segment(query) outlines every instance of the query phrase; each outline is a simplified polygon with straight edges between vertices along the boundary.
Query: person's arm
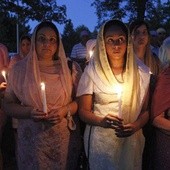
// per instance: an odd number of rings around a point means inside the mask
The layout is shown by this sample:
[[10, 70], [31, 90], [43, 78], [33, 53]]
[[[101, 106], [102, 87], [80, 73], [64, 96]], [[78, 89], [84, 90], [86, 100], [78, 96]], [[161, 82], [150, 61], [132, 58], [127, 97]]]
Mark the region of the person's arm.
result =
[[89, 94], [85, 95], [83, 95], [79, 97], [79, 113], [81, 120], [88, 124], [96, 126], [100, 126], [106, 128], [110, 128], [114, 129], [118, 127], [116, 126], [121, 126], [122, 124], [122, 119], [121, 119], [116, 116], [112, 115], [108, 113], [105, 117], [95, 115], [93, 112], [92, 108], [93, 104], [93, 96]]
[[139, 130], [148, 122], [149, 118], [148, 103], [149, 97], [149, 93], [147, 93], [144, 104], [143, 104], [141, 112], [136, 121], [132, 123], [130, 123], [123, 125], [123, 128], [117, 129], [116, 130], [116, 135], [119, 137], [128, 137], [132, 135]]
[[164, 113], [161, 114], [154, 118], [153, 123], [154, 126], [160, 129], [164, 130], [168, 132], [170, 132], [170, 120], [165, 118]]
[[32, 107], [22, 106], [20, 103], [20, 102], [12, 91], [9, 93], [10, 92], [5, 92], [4, 99], [4, 109], [9, 116], [20, 119], [26, 119], [30, 118], [30, 114], [33, 109]]

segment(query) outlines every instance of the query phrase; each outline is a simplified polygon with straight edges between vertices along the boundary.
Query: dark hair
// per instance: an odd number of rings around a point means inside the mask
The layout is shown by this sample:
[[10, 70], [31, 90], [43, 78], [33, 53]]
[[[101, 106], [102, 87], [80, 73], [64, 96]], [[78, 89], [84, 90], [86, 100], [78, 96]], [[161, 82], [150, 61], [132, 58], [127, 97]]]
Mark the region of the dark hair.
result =
[[[56, 26], [55, 27], [55, 23], [54, 25], [51, 21], [43, 21], [37, 26], [36, 33], [35, 37], [36, 37], [38, 32], [41, 28], [48, 27], [52, 29], [53, 29], [56, 34], [57, 38], [57, 43], [58, 41], [57, 46], [57, 50], [59, 49], [59, 32]], [[58, 58], [57, 53], [58, 55], [58, 51], [56, 53], [56, 55], [54, 59], [55, 60], [59, 59]]]
[[22, 42], [24, 40], [29, 40], [27, 41], [31, 42], [31, 37], [28, 35], [23, 35], [22, 37], [21, 35], [20, 42]]
[[125, 32], [127, 40], [128, 38], [128, 29], [125, 24], [121, 21], [117, 20], [112, 20], [108, 21], [105, 25], [104, 29], [104, 33], [102, 34], [105, 34], [108, 29], [112, 26], [115, 25], [121, 27], [121, 28], [123, 31], [124, 32]]
[[145, 25], [147, 29], [148, 34], [150, 34], [149, 29], [149, 25], [143, 20], [134, 20], [134, 21], [130, 23], [129, 30], [130, 30], [130, 34], [132, 34], [132, 32], [137, 30], [141, 25]]

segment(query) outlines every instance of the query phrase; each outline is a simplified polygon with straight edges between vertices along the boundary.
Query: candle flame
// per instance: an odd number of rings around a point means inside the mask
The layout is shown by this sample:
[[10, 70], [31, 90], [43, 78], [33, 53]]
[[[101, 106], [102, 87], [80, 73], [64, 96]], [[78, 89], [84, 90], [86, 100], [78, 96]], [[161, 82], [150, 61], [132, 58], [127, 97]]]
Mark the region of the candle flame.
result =
[[91, 50], [89, 51], [90, 59], [92, 57], [93, 53], [93, 51]]
[[4, 70], [1, 72], [3, 77], [4, 77], [4, 78], [7, 83], [6, 71]]
[[5, 78], [6, 74], [6, 73], [3, 69], [2, 74]]
[[41, 82], [41, 90], [45, 90], [45, 83], [43, 82]]
[[118, 95], [118, 99], [122, 98], [121, 97], [122, 90], [122, 86], [118, 85], [114, 88], [116, 88], [116, 92]]

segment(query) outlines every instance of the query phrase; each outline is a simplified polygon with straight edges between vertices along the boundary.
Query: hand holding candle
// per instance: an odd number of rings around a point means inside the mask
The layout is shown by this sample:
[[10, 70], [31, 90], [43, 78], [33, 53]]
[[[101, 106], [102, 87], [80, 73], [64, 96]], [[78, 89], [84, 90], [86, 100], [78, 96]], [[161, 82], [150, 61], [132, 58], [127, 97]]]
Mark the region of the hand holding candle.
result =
[[47, 106], [46, 97], [45, 88], [45, 84], [43, 81], [41, 84], [41, 92], [43, 105], [43, 112], [46, 113], [47, 113]]
[[122, 88], [119, 84], [119, 86], [116, 86], [116, 90], [118, 101], [118, 115], [121, 119], [122, 117], [122, 112], [121, 108], [122, 100], [121, 101], [122, 93]]
[[4, 77], [5, 82], [7, 83], [6, 71], [2, 70], [4, 71], [1, 72], [3, 77]]

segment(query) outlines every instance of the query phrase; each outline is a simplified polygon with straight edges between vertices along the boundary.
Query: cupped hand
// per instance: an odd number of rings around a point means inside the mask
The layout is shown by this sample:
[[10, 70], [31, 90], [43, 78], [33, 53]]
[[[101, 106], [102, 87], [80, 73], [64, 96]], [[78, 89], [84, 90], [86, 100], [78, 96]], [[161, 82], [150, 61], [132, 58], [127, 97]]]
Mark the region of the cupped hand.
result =
[[116, 133], [115, 133], [117, 137], [124, 138], [124, 137], [128, 137], [132, 135], [136, 132], [136, 126], [132, 123], [124, 125], [123, 124], [122, 128], [119, 128], [115, 129]]
[[122, 123], [123, 121], [124, 120], [115, 115], [109, 114], [107, 115], [103, 118], [103, 119], [101, 123], [103, 125], [101, 126], [107, 128], [118, 129], [120, 128], [124, 125]]
[[45, 113], [41, 111], [40, 111], [37, 109], [33, 109], [31, 112], [30, 117], [35, 121], [40, 121], [48, 119], [47, 118], [47, 113]]
[[47, 119], [50, 123], [55, 124], [56, 124], [60, 123], [65, 116], [65, 108], [64, 107], [60, 107], [62, 108], [51, 110], [52, 111], [48, 112], [48, 116]]

